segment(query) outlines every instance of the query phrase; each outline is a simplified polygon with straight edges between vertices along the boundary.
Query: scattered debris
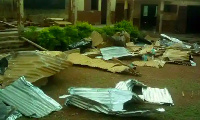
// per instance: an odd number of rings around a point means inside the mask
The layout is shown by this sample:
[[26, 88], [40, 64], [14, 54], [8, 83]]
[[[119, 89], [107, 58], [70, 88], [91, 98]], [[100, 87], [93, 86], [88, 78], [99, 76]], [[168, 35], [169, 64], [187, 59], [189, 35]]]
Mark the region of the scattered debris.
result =
[[163, 55], [164, 56], [162, 56], [165, 61], [174, 61], [172, 62], [177, 61], [190, 61], [190, 53], [192, 52], [188, 51], [184, 51], [171, 49], [167, 49]]
[[141, 55], [151, 53], [153, 48], [155, 47], [152, 45], [145, 45], [139, 53]]
[[151, 67], [160, 68], [164, 67], [164, 66], [166, 62], [161, 60], [151, 60], [149, 61], [134, 61], [133, 64], [137, 66], [144, 66]]
[[83, 53], [85, 49], [90, 48], [92, 47], [92, 43], [91, 39], [88, 39], [86, 38], [76, 43], [69, 45], [69, 49], [71, 50], [72, 49], [80, 48], [80, 52]]
[[73, 53], [69, 55], [67, 60], [73, 63], [73, 64], [80, 65], [88, 66], [93, 67], [99, 68], [110, 71], [111, 72], [115, 73], [119, 73], [129, 71], [129, 67], [115, 63], [109, 63], [100, 59], [93, 59], [86, 56], [82, 55], [78, 53]]
[[164, 34], [161, 34], [161, 39], [162, 37], [161, 41], [161, 45], [163, 45], [167, 47], [173, 45], [173, 44], [177, 44], [177, 43], [182, 46], [183, 50], [185, 47], [186, 49], [190, 49], [191, 47], [191, 45], [188, 45], [182, 41], [180, 41], [180, 40], [176, 38], [170, 37]]
[[108, 48], [104, 48], [100, 49], [101, 52], [103, 56], [104, 61], [105, 60], [109, 60], [113, 58], [114, 58], [129, 57], [133, 55], [131, 54], [130, 53], [126, 48], [122, 47], [106, 47]]
[[159, 39], [160, 41], [160, 38], [155, 38], [148, 35], [143, 39], [145, 39], [152, 43], [156, 43]]
[[191, 66], [192, 66], [194, 67], [198, 65], [194, 62], [195, 61], [190, 60]]
[[5, 57], [1, 59], [0, 62], [0, 74], [3, 75], [4, 75], [5, 72], [8, 66], [8, 61], [6, 57]]
[[19, 112], [26, 116], [37, 118], [39, 118], [43, 117], [47, 115], [53, 111], [58, 111], [62, 109], [62, 106], [54, 100], [45, 94], [44, 95], [43, 91], [31, 84], [30, 82], [26, 81], [25, 77], [22, 77], [20, 78], [9, 86], [4, 89], [1, 89], [0, 92], [0, 99], [4, 102], [9, 105], [14, 106], [18, 109]]
[[91, 36], [90, 36], [92, 40], [92, 46], [95, 47], [103, 43], [103, 37], [101, 36], [102, 35], [97, 32], [97, 31], [93, 31], [91, 34]]
[[134, 80], [130, 79], [126, 81], [122, 81], [117, 84], [115, 88], [122, 90], [126, 90], [130, 91], [134, 93], [138, 93], [136, 94], [143, 100], [151, 103], [164, 104], [174, 105], [172, 98], [168, 90], [167, 89], [167, 88], [162, 89], [156, 88], [152, 88], [145, 85], [143, 83], [139, 82], [136, 80]]
[[124, 32], [118, 32], [114, 35], [112, 37], [114, 40], [114, 46], [117, 46], [126, 47], [126, 43], [130, 42], [130, 36], [127, 32], [123, 31]]
[[16, 108], [10, 106], [6, 106], [0, 99], [0, 120], [16, 120], [16, 119], [21, 117], [23, 115], [17, 111]]

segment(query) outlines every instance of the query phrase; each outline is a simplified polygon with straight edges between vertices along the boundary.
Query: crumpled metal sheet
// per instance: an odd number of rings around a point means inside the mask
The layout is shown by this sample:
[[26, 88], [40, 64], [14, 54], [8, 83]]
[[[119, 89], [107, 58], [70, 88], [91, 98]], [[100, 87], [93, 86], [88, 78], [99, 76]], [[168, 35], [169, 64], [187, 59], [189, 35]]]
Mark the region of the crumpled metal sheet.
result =
[[[105, 114], [121, 116], [143, 116], [150, 115], [154, 113], [158, 113], [166, 111], [162, 108], [155, 107], [146, 107], [148, 108], [140, 107], [144, 105], [144, 101], [136, 94], [130, 91], [126, 90], [121, 90], [113, 88], [106, 88], [108, 89], [100, 88], [75, 88], [73, 87], [68, 89], [70, 95], [59, 97], [62, 98], [67, 98], [66, 101], [66, 105], [73, 105], [75, 106], [83, 109]], [[134, 107], [130, 109], [126, 107], [130, 105]]]
[[119, 58], [123, 57], [132, 56], [132, 54], [130, 54], [128, 50], [126, 48], [122, 47], [106, 47], [108, 48], [104, 48], [100, 49], [101, 52], [103, 56], [104, 61], [105, 60], [109, 60], [113, 58], [114, 57], [115, 58]]
[[177, 43], [182, 44], [182, 48], [186, 48], [190, 49], [191, 47], [191, 45], [188, 45], [182, 41], [176, 38], [171, 37], [164, 34], [161, 34], [161, 36], [163, 39], [162, 38], [160, 42], [161, 44], [162, 45], [167, 46], [167, 47]]
[[43, 117], [47, 115], [53, 111], [58, 111], [62, 109], [62, 106], [54, 100], [48, 96], [41, 90], [37, 87], [31, 84], [30, 82], [26, 81], [25, 77], [22, 77], [20, 78], [9, 86], [4, 89], [1, 89], [0, 92], [0, 99], [4, 102], [11, 106], [13, 106], [17, 108], [19, 112], [26, 116], [37, 118], [39, 118]]
[[138, 116], [145, 116], [152, 115], [152, 114], [165, 112], [165, 109], [161, 108], [153, 109], [148, 109], [134, 110], [130, 111], [132, 110], [127, 110], [113, 111], [106, 105], [100, 103], [96, 101], [92, 100], [89, 98], [84, 97], [76, 95], [72, 95], [68, 96], [66, 101], [66, 105], [73, 105], [82, 109], [87, 110], [93, 111], [98, 113], [102, 113], [110, 115], [123, 116], [121, 117]]
[[118, 83], [117, 83], [115, 88], [122, 90], [126, 90], [130, 91], [134, 93], [136, 88], [137, 90], [135, 91], [138, 91], [139, 90], [141, 94], [137, 94], [139, 97], [145, 101], [152, 103], [161, 104], [165, 104], [174, 105], [172, 98], [167, 88], [162, 89], [156, 88], [147, 87], [147, 86], [140, 82], [139, 82], [136, 80], [128, 79], [130, 80], [125, 81], [121, 81]]
[[81, 96], [86, 98], [90, 98], [91, 100], [96, 101], [107, 106], [113, 111], [119, 111], [123, 110], [123, 107], [124, 103], [131, 100], [137, 102], [142, 101], [137, 95], [129, 91], [124, 91], [113, 88], [108, 89], [98, 88], [69, 88], [68, 92], [69, 90], [70, 95], [76, 95]]
[[10, 106], [6, 106], [0, 99], [0, 120], [6, 120], [4, 119], [9, 120], [16, 120], [16, 119], [21, 117], [23, 115], [14, 109], [12, 111], [12, 107]]
[[143, 87], [142, 90], [142, 96], [144, 99], [144, 100], [152, 103], [163, 104], [167, 104], [174, 105], [172, 98], [167, 88], [161, 89], [157, 88], [145, 87], [147, 88]]

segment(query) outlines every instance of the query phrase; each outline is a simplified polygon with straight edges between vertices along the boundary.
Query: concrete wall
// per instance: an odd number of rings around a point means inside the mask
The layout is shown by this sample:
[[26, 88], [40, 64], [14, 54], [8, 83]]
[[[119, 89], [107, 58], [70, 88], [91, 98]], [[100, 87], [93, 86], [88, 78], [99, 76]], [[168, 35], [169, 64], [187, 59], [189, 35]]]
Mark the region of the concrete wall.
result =
[[[186, 31], [186, 30], [187, 12], [183, 11], [183, 12], [180, 10], [178, 8], [176, 13], [168, 13], [164, 12], [163, 19], [163, 32], [174, 32], [185, 33]], [[157, 25], [156, 28], [158, 28], [159, 24], [160, 6], [160, 1], [158, 0], [135, 0], [134, 11], [134, 17], [133, 24], [139, 27], [140, 29], [141, 23], [141, 8], [142, 4], [154, 4], [158, 5]], [[181, 7], [185, 6], [187, 8], [188, 5], [200, 5], [200, 1], [199, 0], [189, 1], [185, 0], [180, 1], [172, 0], [167, 0], [169, 1], [165, 1], [165, 5], [176, 5]], [[118, 2], [123, 2], [123, 0], [118, 0]]]
[[[96, 10], [91, 10], [91, 0], [80, 0], [76, 1], [78, 2], [78, 15], [77, 17], [78, 21], [86, 21], [90, 23], [91, 24], [97, 24], [95, 25], [101, 24], [101, 14], [102, 0], [98, 0], [98, 9]], [[111, 3], [111, 10], [112, 12], [111, 11], [112, 20], [111, 18], [112, 23], [115, 23], [115, 12], [116, 4], [116, 0], [112, 0]], [[73, 17], [71, 8], [72, 6], [70, 2], [69, 20], [72, 22], [73, 22]]]
[[85, 21], [91, 24], [98, 24], [96, 25], [101, 24], [101, 12], [99, 11], [78, 11], [78, 21]]
[[26, 9], [24, 10], [25, 14], [25, 17], [30, 19], [35, 22], [39, 22], [39, 23], [43, 21], [45, 17], [46, 18], [48, 17], [57, 18], [63, 18], [68, 19], [68, 11], [64, 9], [50, 9], [46, 10], [42, 9]]

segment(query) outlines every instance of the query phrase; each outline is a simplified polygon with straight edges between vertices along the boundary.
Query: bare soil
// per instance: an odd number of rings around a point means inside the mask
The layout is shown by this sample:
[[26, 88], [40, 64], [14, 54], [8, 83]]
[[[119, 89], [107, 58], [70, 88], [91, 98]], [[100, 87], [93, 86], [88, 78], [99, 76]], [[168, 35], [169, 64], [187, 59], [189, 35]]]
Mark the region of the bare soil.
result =
[[[70, 67], [51, 77], [47, 85], [41, 88], [45, 93], [57, 101], [63, 106], [62, 110], [58, 112], [53, 112], [52, 114], [40, 119], [43, 120], [88, 120], [94, 120], [92, 119], [101, 120], [146, 120], [200, 120], [200, 57], [195, 57], [195, 61], [198, 65], [196, 67], [177, 65], [167, 64], [161, 69], [146, 67], [138, 67], [138, 70], [142, 73], [142, 77], [135, 77], [131, 75], [117, 74], [112, 73], [105, 71], [93, 68], [84, 67], [78, 66], [74, 66]], [[64, 106], [64, 99], [59, 99], [58, 97], [64, 94], [67, 94], [67, 89], [70, 87], [92, 87], [106, 88], [115, 87], [116, 83], [122, 80], [126, 80], [129, 79], [136, 79], [151, 87], [156, 87], [161, 88], [166, 87], [171, 94], [175, 104], [173, 107], [166, 106], [166, 112], [162, 114], [158, 114], [147, 117], [140, 117], [124, 118], [113, 116], [106, 115], [84, 110], [73, 106]], [[26, 120], [31, 118], [24, 117], [18, 120]], [[181, 94], [184, 93], [184, 96]]]

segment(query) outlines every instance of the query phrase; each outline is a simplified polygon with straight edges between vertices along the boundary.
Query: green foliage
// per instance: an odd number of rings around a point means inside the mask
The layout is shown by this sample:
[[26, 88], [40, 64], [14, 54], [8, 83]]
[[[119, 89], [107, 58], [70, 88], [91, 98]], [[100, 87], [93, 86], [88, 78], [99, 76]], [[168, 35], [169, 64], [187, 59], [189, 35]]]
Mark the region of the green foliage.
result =
[[78, 22], [75, 27], [76, 27], [78, 31], [78, 35], [81, 39], [89, 37], [94, 29], [93, 30], [93, 26], [87, 22]]
[[37, 29], [38, 28], [34, 26], [30, 26], [24, 33], [23, 36], [35, 42], [37, 42], [38, 34], [39, 33]]
[[102, 31], [109, 36], [113, 36], [116, 32], [114, 28], [115, 27], [108, 26], [106, 26], [102, 28]]
[[40, 31], [37, 30], [37, 27], [29, 27], [27, 31], [25, 31], [24, 36], [29, 39], [37, 43], [43, 47], [47, 48], [49, 50], [60, 50], [62, 51], [67, 50], [67, 49], [69, 45], [79, 41], [84, 38], [85, 38], [89, 37], [94, 30], [100, 33], [101, 34], [106, 34], [110, 36], [113, 36], [116, 32], [120, 32], [124, 31], [128, 32], [131, 36], [131, 38], [135, 38], [139, 36], [140, 35], [139, 30], [130, 23], [131, 22], [126, 21], [122, 21], [118, 23], [117, 23], [113, 26], [106, 26], [102, 28], [96, 28], [86, 22], [79, 22], [75, 25], [67, 26], [63, 28], [57, 26], [53, 26], [48, 28], [46, 28]]
[[77, 30], [75, 26], [66, 26], [64, 29], [65, 36], [67, 40], [67, 43], [68, 45], [81, 40], [81, 37], [79, 37], [78, 32], [78, 28]]
[[59, 45], [59, 44], [58, 40], [57, 42], [54, 36], [49, 32], [48, 28], [41, 30], [38, 36], [38, 44], [48, 49], [49, 50], [54, 50], [57, 45]]
[[140, 33], [137, 27], [133, 26], [133, 24], [131, 22], [123, 20], [123, 21], [116, 23], [114, 26], [115, 31], [118, 32], [125, 31], [129, 33], [131, 37], [136, 38], [140, 35]]

